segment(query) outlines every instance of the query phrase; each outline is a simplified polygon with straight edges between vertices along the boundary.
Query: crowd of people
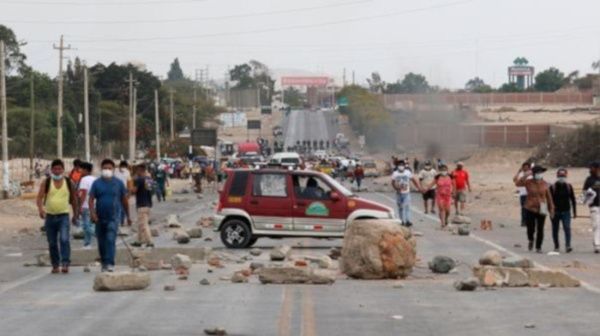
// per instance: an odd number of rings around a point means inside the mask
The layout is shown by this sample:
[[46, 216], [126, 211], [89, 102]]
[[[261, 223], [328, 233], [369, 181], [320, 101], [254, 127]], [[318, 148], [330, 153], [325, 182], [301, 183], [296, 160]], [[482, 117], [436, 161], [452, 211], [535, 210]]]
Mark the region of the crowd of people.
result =
[[[132, 217], [129, 210], [129, 197], [133, 196], [135, 201], [138, 240], [132, 245], [154, 247], [149, 227], [149, 220], [154, 197], [163, 202], [167, 197], [168, 175], [164, 164], [140, 164], [130, 167], [126, 161], [119, 162], [118, 168], [112, 159], [104, 159], [100, 165], [100, 173], [98, 177], [94, 175], [94, 167], [92, 163], [74, 160], [72, 170], [66, 177], [64, 161], [56, 159], [51, 162], [49, 174], [41, 183], [37, 198], [38, 215], [43, 219], [48, 244], [53, 273], [68, 273], [70, 261], [70, 222], [81, 227], [83, 234], [84, 249], [90, 249], [95, 235], [103, 272], [114, 272], [117, 234], [120, 226], [132, 226]], [[72, 218], [68, 219], [71, 211]]]

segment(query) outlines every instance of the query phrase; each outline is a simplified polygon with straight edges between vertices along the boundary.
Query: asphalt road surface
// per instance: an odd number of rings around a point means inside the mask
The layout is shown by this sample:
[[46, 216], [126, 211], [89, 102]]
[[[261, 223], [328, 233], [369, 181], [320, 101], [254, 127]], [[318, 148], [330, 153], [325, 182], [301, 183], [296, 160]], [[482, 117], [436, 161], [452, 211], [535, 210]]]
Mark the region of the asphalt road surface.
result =
[[[261, 285], [255, 277], [247, 284], [234, 284], [219, 279], [245, 266], [231, 262], [223, 269], [208, 273], [206, 263], [194, 264], [188, 281], [180, 281], [169, 271], [151, 271], [152, 283], [149, 289], [136, 292], [97, 293], [92, 290], [93, 277], [99, 270], [96, 266], [91, 273], [84, 273], [81, 267], [73, 267], [70, 275], [51, 275], [48, 268], [19, 268], [19, 277], [4, 278], [8, 272], [15, 270], [15, 263], [1, 262], [0, 271], [4, 280], [0, 285], [0, 335], [202, 335], [202, 329], [221, 326], [231, 335], [533, 335], [599, 335], [600, 292], [597, 278], [589, 278], [584, 287], [567, 289], [508, 288], [470, 292], [456, 292], [452, 286], [453, 281], [470, 275], [470, 265], [476, 264], [479, 256], [488, 249], [499, 248], [505, 254], [523, 254], [541, 263], [547, 257], [513, 249], [512, 242], [522, 242], [523, 232], [516, 224], [501, 231], [481, 232], [469, 237], [456, 236], [436, 228], [440, 225], [431, 217], [422, 214], [418, 208], [419, 200], [416, 196], [413, 200], [416, 229], [424, 234], [418, 238], [418, 254], [420, 261], [412, 276], [402, 281], [363, 281], [347, 279], [341, 274], [333, 285]], [[196, 200], [195, 195], [186, 195], [189, 201], [184, 203], [167, 202], [156, 206], [155, 214], [179, 213], [183, 224], [191, 228], [200, 216], [211, 210], [212, 197]], [[284, 243], [293, 246], [295, 254], [325, 254], [331, 246], [341, 246], [341, 240], [289, 239], [282, 240], [260, 239], [256, 246], [266, 251], [254, 260], [267, 260], [270, 247]], [[427, 270], [426, 262], [436, 255], [447, 255], [462, 262], [454, 274], [434, 275]], [[219, 252], [241, 257], [248, 254], [246, 250], [226, 251], [213, 231], [205, 230], [205, 236], [213, 238], [210, 242], [200, 239], [192, 241], [191, 246], [212, 246]], [[394, 206], [393, 195], [388, 193], [362, 193], [364, 197]], [[174, 245], [173, 241], [165, 233], [156, 243], [160, 246]], [[176, 284], [176, 290], [172, 292], [163, 291], [164, 284]], [[201, 286], [197, 282], [203, 278], [210, 280], [211, 286]], [[593, 258], [592, 253], [581, 253], [580, 258]], [[396, 283], [402, 283], [403, 288], [396, 288]]]
[[335, 123], [336, 115], [331, 111], [292, 110], [288, 116], [283, 121], [283, 127], [285, 138], [285, 148], [293, 147], [304, 141], [316, 142], [327, 141], [332, 145], [337, 133], [337, 124]]

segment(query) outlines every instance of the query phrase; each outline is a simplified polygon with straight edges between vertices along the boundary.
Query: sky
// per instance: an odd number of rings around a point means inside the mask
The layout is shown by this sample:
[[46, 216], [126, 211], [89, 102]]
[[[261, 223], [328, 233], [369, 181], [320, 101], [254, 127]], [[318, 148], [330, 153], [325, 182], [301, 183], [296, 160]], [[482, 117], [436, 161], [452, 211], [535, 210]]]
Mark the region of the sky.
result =
[[468, 80], [477, 76], [495, 87], [507, 82], [507, 68], [516, 57], [526, 57], [538, 72], [554, 65], [566, 73], [576, 70], [583, 74], [593, 71], [590, 64], [600, 58], [600, 25], [596, 16], [600, 11], [600, 0], [590, 0], [304, 0], [300, 1], [282, 0], [0, 0], [0, 23], [13, 29], [19, 39], [28, 43], [23, 49], [35, 69], [54, 75], [58, 72], [58, 51], [53, 49], [62, 34], [72, 49], [65, 52], [66, 57], [73, 60], [77, 55], [88, 64], [135, 61], [144, 63], [150, 71], [165, 77], [171, 62], [178, 57], [185, 74], [193, 78], [195, 69], [208, 67], [211, 79], [223, 79], [228, 68], [254, 59], [266, 64], [278, 74], [301, 73], [332, 76], [340, 84], [345, 68], [347, 81], [351, 83], [353, 71], [356, 83], [363, 84], [373, 71], [378, 71], [386, 82], [394, 82], [409, 72], [421, 73], [427, 77], [430, 84], [453, 89], [462, 89]]

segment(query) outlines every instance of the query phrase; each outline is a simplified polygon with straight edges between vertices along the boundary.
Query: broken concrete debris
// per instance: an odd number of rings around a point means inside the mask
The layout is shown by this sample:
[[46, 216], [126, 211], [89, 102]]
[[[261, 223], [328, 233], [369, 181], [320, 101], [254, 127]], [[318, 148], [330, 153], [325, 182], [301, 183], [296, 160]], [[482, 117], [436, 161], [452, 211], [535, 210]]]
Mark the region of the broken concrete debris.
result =
[[254, 248], [249, 251], [250, 255], [255, 256], [260, 256], [262, 254], [262, 250], [257, 248]]
[[471, 222], [472, 222], [470, 217], [462, 216], [459, 215], [452, 218], [451, 223], [454, 224], [471, 224]]
[[160, 234], [158, 228], [151, 228], [151, 231], [150, 229], [152, 237], [159, 237]]
[[455, 281], [454, 286], [456, 290], [461, 291], [472, 291], [476, 290], [479, 285], [479, 280], [475, 277], [468, 277], [470, 278]]
[[244, 283], [248, 282], [248, 278], [241, 272], [235, 272], [231, 277], [231, 282], [234, 283]]
[[451, 271], [456, 265], [455, 261], [451, 258], [446, 256], [436, 256], [430, 261], [428, 265], [430, 269], [433, 273], [445, 274]]
[[207, 335], [223, 336], [228, 334], [227, 333], [226, 330], [222, 328], [214, 328], [210, 329], [205, 329], [204, 332]]
[[288, 258], [291, 252], [291, 247], [286, 245], [282, 245], [280, 246], [274, 247], [270, 253], [270, 260], [273, 261], [283, 261], [287, 258]]
[[356, 220], [350, 225], [345, 234], [340, 265], [341, 271], [352, 278], [365, 279], [404, 278], [410, 274], [416, 262], [416, 241], [409, 229], [398, 225], [395, 220]]
[[264, 284], [330, 284], [335, 282], [335, 274], [327, 271], [313, 269], [309, 267], [266, 267], [259, 270], [258, 269], [259, 281]]
[[502, 266], [505, 267], [510, 267], [529, 268], [533, 268], [534, 266], [533, 262], [530, 260], [526, 258], [518, 257], [506, 257], [502, 262]]
[[171, 214], [167, 216], [167, 226], [170, 228], [181, 228], [182, 226], [178, 219], [178, 216], [175, 214]]
[[203, 280], [200, 280], [199, 284], [205, 286], [209, 285], [211, 284], [209, 280], [205, 278], [201, 279]]
[[186, 255], [177, 253], [179, 254], [177, 254], [173, 255], [170, 260], [172, 268], [177, 271], [178, 270], [189, 270], [192, 266], [192, 261], [190, 257]]
[[180, 229], [179, 230], [175, 230], [173, 234], [173, 239], [177, 241], [178, 244], [186, 244], [190, 242], [190, 237], [188, 233], [184, 230]]
[[149, 274], [145, 273], [119, 272], [113, 273], [100, 273], [95, 278], [93, 288], [96, 291], [118, 291], [141, 290], [147, 288], [151, 282]]
[[203, 232], [201, 228], [199, 227], [195, 227], [193, 228], [187, 229], [187, 234], [188, 234], [190, 238], [195, 239], [202, 238], [203, 234]]
[[166, 285], [163, 287], [164, 291], [174, 291], [176, 289], [175, 285]]
[[499, 251], [494, 250], [490, 250], [486, 252], [485, 252], [481, 258], [479, 260], [479, 264], [482, 265], [487, 265], [498, 266], [502, 264], [503, 258]]

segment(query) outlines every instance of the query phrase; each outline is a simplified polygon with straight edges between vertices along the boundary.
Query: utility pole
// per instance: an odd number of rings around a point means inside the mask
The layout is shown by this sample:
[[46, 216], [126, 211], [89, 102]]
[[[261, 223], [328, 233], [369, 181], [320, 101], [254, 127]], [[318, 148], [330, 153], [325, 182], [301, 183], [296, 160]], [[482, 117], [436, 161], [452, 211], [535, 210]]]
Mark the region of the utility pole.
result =
[[133, 95], [134, 85], [133, 75], [131, 71], [129, 73], [129, 79], [127, 80], [129, 84], [129, 138], [129, 161], [133, 163], [135, 156], [135, 147], [134, 139], [135, 135], [134, 122], [134, 111], [133, 107], [134, 103], [134, 99]]
[[355, 85], [355, 72], [353, 69], [352, 74], [352, 85]]
[[32, 70], [30, 81], [30, 106], [31, 110], [30, 123], [30, 146], [29, 150], [30, 158], [30, 181], [33, 180], [34, 170], [33, 172], [34, 166], [33, 162], [34, 156], [34, 151], [35, 133], [34, 128], [35, 130], [35, 105], [34, 82], [34, 73]]
[[83, 70], [84, 70], [84, 127], [85, 149], [85, 157], [87, 162], [91, 162], [90, 141], [89, 117], [89, 108], [88, 77], [88, 70], [86, 65]]
[[174, 116], [174, 108], [173, 95], [175, 91], [172, 89], [171, 88], [169, 92], [170, 96], [169, 95], [170, 103], [170, 141], [174, 141], [175, 139], [175, 135]]
[[346, 81], [346, 68], [343, 68], [343, 86], [345, 87], [347, 82]]
[[62, 159], [63, 155], [63, 137], [62, 130], [63, 108], [63, 54], [64, 50], [72, 49], [70, 45], [66, 47], [64, 45], [64, 39], [62, 34], [60, 40], [59, 46], [53, 45], [53, 49], [59, 50], [59, 63], [58, 86], [58, 98], [57, 121], [57, 157]]
[[158, 90], [154, 90], [155, 102], [155, 122], [156, 142], [156, 151], [157, 159], [159, 162], [160, 158], [160, 135], [159, 114], [159, 109]]
[[196, 129], [196, 123], [197, 105], [197, 86], [195, 82], [194, 86], [193, 97], [193, 102], [192, 121], [192, 129]]
[[7, 199], [9, 194], [10, 184], [9, 173], [8, 150], [7, 118], [6, 86], [5, 76], [6, 78], [5, 61], [5, 47], [4, 40], [0, 40], [0, 109], [2, 116], [2, 151], [3, 173], [3, 198]]
[[133, 141], [134, 157], [134, 161], [135, 159], [136, 140], [137, 134], [137, 89], [135, 86], [133, 89], [133, 116], [132, 114], [133, 122]]

